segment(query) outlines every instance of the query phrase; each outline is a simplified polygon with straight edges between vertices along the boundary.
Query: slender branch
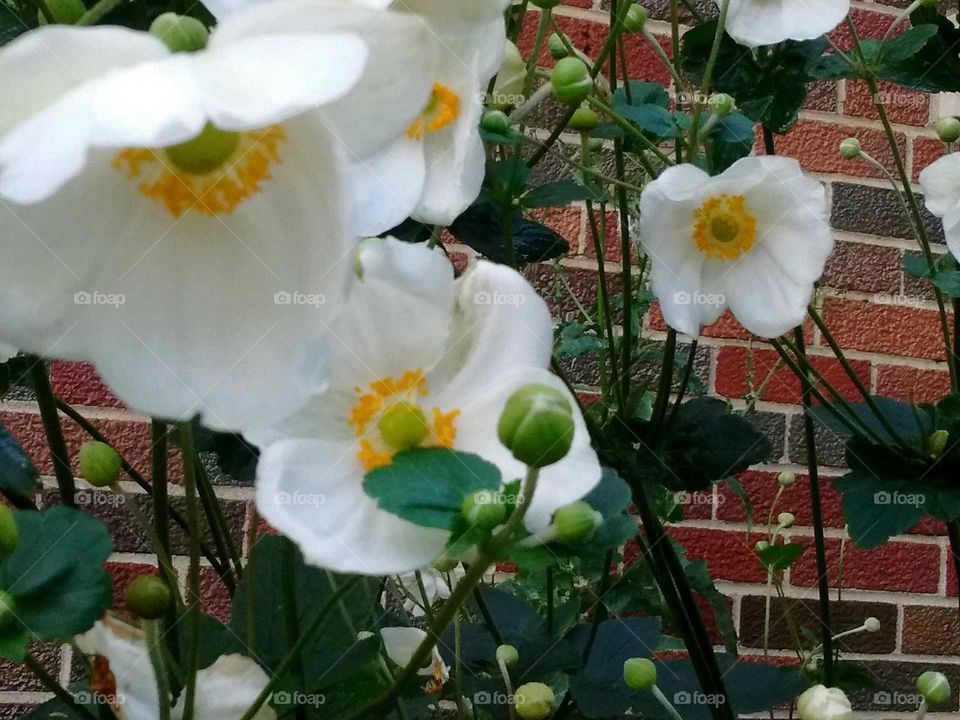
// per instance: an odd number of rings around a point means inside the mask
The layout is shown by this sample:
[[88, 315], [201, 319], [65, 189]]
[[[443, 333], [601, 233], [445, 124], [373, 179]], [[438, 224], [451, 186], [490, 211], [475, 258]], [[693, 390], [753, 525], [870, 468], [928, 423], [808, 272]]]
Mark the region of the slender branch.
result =
[[35, 392], [58, 486], [61, 503], [71, 507], [76, 507], [76, 485], [62, 428], [60, 422], [55, 396], [53, 392], [47, 367], [42, 359], [36, 356], [27, 356], [30, 363], [30, 375]]
[[101, 0], [91, 8], [78, 19], [75, 25], [80, 26], [88, 26], [96, 23], [122, 4], [126, 0]]
[[197, 495], [197, 473], [195, 444], [192, 425], [188, 422], [182, 422], [180, 426], [180, 443], [183, 462], [184, 478], [188, 517], [190, 556], [190, 562], [188, 576], [188, 597], [187, 614], [189, 639], [185, 687], [185, 703], [182, 720], [193, 720], [195, 706], [197, 674], [199, 667], [201, 598], [200, 593], [200, 557], [199, 542], [201, 529], [199, 503]]

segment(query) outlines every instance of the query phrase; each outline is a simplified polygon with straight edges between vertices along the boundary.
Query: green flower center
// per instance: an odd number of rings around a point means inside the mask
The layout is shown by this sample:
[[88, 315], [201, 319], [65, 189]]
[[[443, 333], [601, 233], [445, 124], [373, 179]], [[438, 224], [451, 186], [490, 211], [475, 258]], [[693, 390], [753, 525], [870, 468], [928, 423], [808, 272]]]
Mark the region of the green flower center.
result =
[[401, 401], [396, 403], [384, 412], [378, 422], [378, 428], [385, 443], [398, 451], [407, 450], [418, 446], [424, 441], [430, 432], [425, 413], [417, 404], [406, 401]]
[[723, 216], [713, 218], [711, 222], [711, 232], [715, 240], [724, 243], [732, 242], [737, 238], [739, 231], [739, 226], [728, 218]]
[[178, 169], [186, 173], [196, 175], [204, 175], [217, 169], [227, 162], [237, 149], [241, 137], [240, 133], [221, 130], [208, 123], [200, 134], [189, 141], [166, 148], [165, 153], [170, 162]]

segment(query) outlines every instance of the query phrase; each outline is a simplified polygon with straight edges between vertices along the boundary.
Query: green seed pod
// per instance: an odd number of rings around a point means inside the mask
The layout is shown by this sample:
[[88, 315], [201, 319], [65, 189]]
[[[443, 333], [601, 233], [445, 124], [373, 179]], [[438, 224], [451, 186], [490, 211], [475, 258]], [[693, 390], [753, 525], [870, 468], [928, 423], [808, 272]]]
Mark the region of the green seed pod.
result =
[[855, 159], [859, 157], [861, 153], [861, 143], [856, 137], [850, 137], [841, 142], [839, 150], [841, 156], [846, 159]]
[[625, 683], [632, 689], [641, 691], [649, 689], [656, 685], [657, 679], [657, 672], [655, 664], [650, 660], [646, 658], [630, 658], [624, 662], [623, 674]]
[[960, 119], [953, 117], [945, 117], [936, 121], [934, 127], [939, 137], [943, 142], [950, 143], [957, 142], [960, 138]]
[[942, 429], [934, 432], [925, 439], [924, 448], [929, 457], [936, 459], [941, 457], [947, 449], [950, 438], [949, 431]]
[[535, 682], [522, 685], [515, 691], [515, 708], [518, 715], [523, 720], [544, 720], [552, 713], [555, 696], [551, 687], [542, 683]]
[[515, 646], [505, 644], [499, 646], [496, 651], [496, 658], [498, 662], [508, 667], [514, 666], [519, 661], [519, 655]]
[[497, 110], [485, 112], [481, 120], [481, 128], [487, 132], [500, 135], [504, 135], [508, 132], [510, 127], [508, 117], [504, 112]]
[[568, 129], [580, 132], [589, 132], [596, 128], [600, 122], [599, 116], [588, 105], [583, 105], [576, 110], [568, 125]]
[[567, 455], [572, 444], [575, 428], [571, 404], [561, 391], [546, 385], [532, 384], [520, 389], [509, 398], [499, 419], [498, 428], [499, 439], [513, 453], [514, 457], [530, 467], [541, 468], [557, 462]]
[[19, 540], [19, 532], [13, 512], [6, 505], [0, 505], [0, 561], [9, 556], [14, 550], [18, 544]]
[[480, 490], [466, 497], [461, 507], [462, 517], [471, 525], [484, 529], [492, 529], [503, 523], [507, 518], [508, 510], [503, 497], [497, 492], [490, 490]]
[[557, 62], [551, 76], [551, 84], [554, 95], [559, 101], [571, 105], [578, 105], [584, 101], [593, 89], [593, 80], [586, 64], [579, 57], [566, 57]]
[[629, 32], [641, 32], [644, 28], [647, 18], [648, 13], [645, 7], [638, 3], [633, 3], [628, 7], [621, 20], [624, 29]]
[[584, 501], [578, 501], [560, 508], [554, 514], [553, 523], [557, 532], [559, 539], [568, 544], [578, 544], [589, 539], [603, 522], [603, 516]]
[[164, 42], [173, 53], [184, 52], [195, 52], [206, 48], [209, 36], [209, 32], [202, 22], [194, 18], [180, 15], [169, 11], [157, 17], [150, 26], [149, 32]]
[[562, 59], [570, 55], [569, 51], [566, 44], [560, 34], [554, 33], [548, 37], [547, 45], [549, 53], [553, 59], [558, 60]]
[[118, 481], [122, 468], [121, 459], [115, 450], [110, 446], [101, 442], [91, 441], [81, 447], [79, 455], [79, 468], [81, 476], [95, 487], [105, 487], [114, 485]]
[[796, 473], [785, 471], [778, 474], [777, 480], [780, 486], [785, 488], [793, 486], [797, 480]]
[[950, 698], [951, 692], [948, 680], [943, 673], [931, 671], [923, 672], [917, 679], [916, 686], [919, 693], [932, 705], [938, 705], [946, 703]]
[[164, 616], [171, 603], [171, 593], [170, 589], [164, 580], [156, 575], [145, 574], [137, 577], [127, 586], [125, 597], [126, 603], [130, 610], [144, 619], [153, 620], [159, 619]]
[[709, 98], [708, 103], [711, 110], [720, 117], [726, 117], [733, 113], [735, 109], [735, 104], [734, 100], [730, 95], [723, 93], [716, 93]]

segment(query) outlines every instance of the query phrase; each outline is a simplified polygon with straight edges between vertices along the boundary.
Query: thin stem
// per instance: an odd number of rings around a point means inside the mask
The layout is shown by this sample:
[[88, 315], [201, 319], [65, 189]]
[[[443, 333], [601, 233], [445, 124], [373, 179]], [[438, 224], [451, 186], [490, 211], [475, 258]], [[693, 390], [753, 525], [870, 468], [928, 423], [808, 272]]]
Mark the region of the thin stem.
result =
[[719, 55], [724, 33], [730, 0], [721, 0], [718, 21], [715, 35], [701, 85], [701, 97], [695, 99], [693, 117], [690, 133], [689, 161], [695, 160], [698, 154], [699, 146], [700, 124], [703, 108], [703, 101], [710, 91], [714, 71]]
[[498, 629], [486, 602], [478, 588], [474, 588], [473, 595], [475, 601], [486, 626], [498, 647], [504, 643], [503, 638]]
[[531, 92], [534, 78], [534, 72], [545, 40], [551, 24], [552, 9], [548, 7], [541, 10], [539, 14], [537, 29], [533, 47], [526, 66], [526, 73], [524, 83], [524, 98], [529, 97]]
[[604, 599], [611, 584], [611, 577], [610, 568], [613, 562], [613, 551], [608, 549], [604, 561], [604, 571], [597, 596], [597, 602], [595, 605], [595, 609], [589, 637], [583, 652], [582, 665], [586, 665], [594, 647], [600, 624], [607, 618], [607, 609]]
[[595, 96], [591, 96], [586, 99], [588, 103], [610, 118], [619, 128], [623, 130], [636, 140], [655, 156], [664, 164], [670, 166], [675, 164], [673, 160], [663, 153], [655, 143], [648, 138], [640, 129], [624, 118], [611, 107]]
[[673, 372], [677, 346], [677, 333], [672, 328], [668, 328], [658, 388], [651, 417], [652, 442], [656, 443], [662, 433], [664, 420], [666, 414], [673, 383]]
[[956, 573], [956, 577], [960, 577], [960, 518], [947, 523], [948, 534], [950, 547], [950, 552]]
[[158, 692], [159, 714], [159, 720], [170, 720], [171, 714], [171, 691], [169, 677], [163, 655], [163, 640], [161, 636], [159, 620], [143, 620], [143, 627], [151, 664], [153, 668]]
[[699, 339], [694, 339], [689, 348], [687, 361], [685, 365], [684, 371], [680, 387], [665, 426], [666, 432], [671, 428], [682, 405], [685, 396], [688, 389], [695, 361], [699, 343]]
[[76, 487], [68, 452], [60, 421], [55, 398], [46, 366], [43, 360], [36, 356], [27, 356], [30, 363], [30, 374], [40, 412], [56, 478], [61, 502], [69, 507], [76, 507]]
[[77, 712], [86, 720], [98, 720], [86, 707], [77, 702], [76, 698], [71, 694], [52, 676], [46, 670], [33, 654], [28, 654], [25, 661], [26, 666], [31, 670], [41, 683], [45, 687], [54, 694], [57, 698]]
[[650, 688], [651, 693], [660, 704], [667, 712], [670, 717], [674, 720], [683, 720], [683, 719], [676, 709], [668, 699], [658, 687], [655, 685]]
[[122, 4], [126, 0], [101, 0], [91, 8], [78, 19], [75, 25], [80, 26], [86, 26], [93, 25]]
[[197, 673], [199, 666], [201, 601], [200, 590], [200, 558], [199, 541], [201, 532], [199, 503], [197, 493], [197, 478], [196, 453], [193, 429], [189, 422], [182, 422], [180, 426], [180, 442], [183, 461], [184, 479], [188, 518], [190, 555], [190, 562], [188, 574], [188, 604], [187, 608], [189, 641], [186, 671], [184, 720], [193, 720], [195, 705]]

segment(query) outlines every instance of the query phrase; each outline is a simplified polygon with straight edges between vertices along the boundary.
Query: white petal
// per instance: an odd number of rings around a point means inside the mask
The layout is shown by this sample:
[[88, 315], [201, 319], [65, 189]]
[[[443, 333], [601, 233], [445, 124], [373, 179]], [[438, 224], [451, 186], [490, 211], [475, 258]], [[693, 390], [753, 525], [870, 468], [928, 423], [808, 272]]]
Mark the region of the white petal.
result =
[[18, 354], [18, 350], [16, 348], [0, 343], [0, 363], [6, 362], [13, 357]]
[[940, 158], [923, 170], [919, 177], [919, 183], [925, 197], [925, 203], [930, 212], [939, 217], [944, 217], [947, 213], [960, 205], [960, 155], [952, 153]]
[[797, 4], [790, 0], [731, 0], [725, 30], [738, 42], [749, 47], [775, 44], [788, 39], [805, 40], [816, 38], [834, 29], [846, 16], [849, 10], [849, 0], [805, 0]]
[[261, 456], [257, 473], [257, 506], [264, 520], [298, 544], [309, 564], [338, 572], [363, 574], [372, 576], [405, 573], [429, 565], [443, 552], [448, 535], [445, 531], [417, 526], [383, 510], [363, 491], [363, 471], [356, 458], [356, 446], [352, 443], [317, 440], [286, 440], [266, 447]]
[[[383, 640], [385, 652], [390, 660], [400, 667], [404, 667], [410, 663], [419, 646], [427, 637], [426, 633], [418, 628], [408, 627], [389, 627], [381, 629], [381, 636]], [[433, 676], [436, 668], [440, 668], [441, 679], [446, 681], [448, 668], [444, 665], [438, 649], [434, 646], [431, 653], [431, 661], [417, 672], [422, 676]]]
[[355, 160], [349, 173], [353, 181], [353, 199], [355, 212], [356, 234], [366, 237], [379, 236], [399, 225], [408, 218], [422, 196], [425, 176], [423, 151], [421, 143], [406, 137], [402, 137], [380, 154]]
[[960, 258], [960, 207], [951, 210], [944, 216], [943, 221], [946, 242], [951, 253], [956, 258]]
[[[250, 658], [235, 654], [219, 657], [213, 665], [197, 672], [194, 716], [200, 720], [239, 720], [270, 681], [268, 675]], [[253, 720], [275, 720], [276, 714], [269, 705], [265, 703], [254, 716]], [[186, 696], [182, 693], [172, 713], [174, 719], [182, 717]]]
[[510, 4], [508, 0], [397, 0], [394, 6], [425, 17], [434, 23], [469, 22], [473, 23], [493, 20], [502, 15]]

